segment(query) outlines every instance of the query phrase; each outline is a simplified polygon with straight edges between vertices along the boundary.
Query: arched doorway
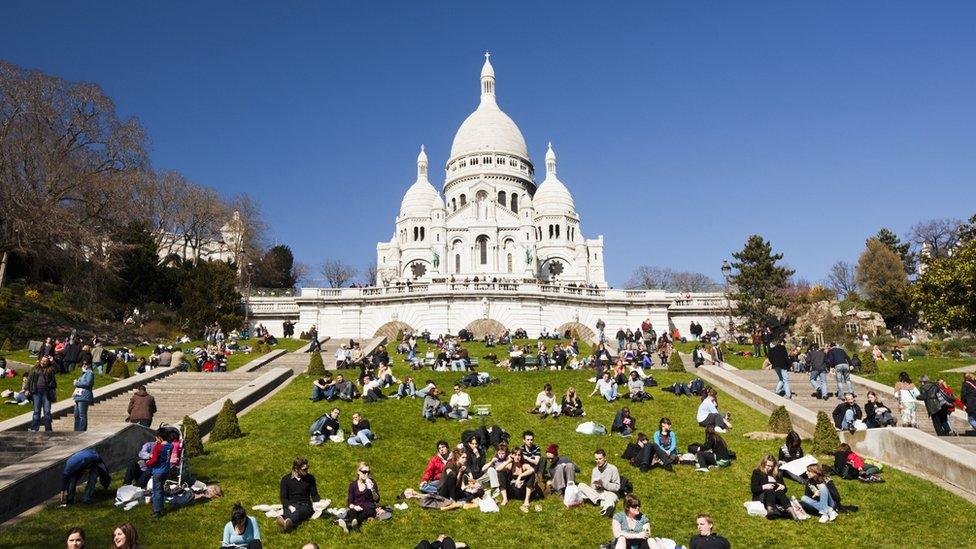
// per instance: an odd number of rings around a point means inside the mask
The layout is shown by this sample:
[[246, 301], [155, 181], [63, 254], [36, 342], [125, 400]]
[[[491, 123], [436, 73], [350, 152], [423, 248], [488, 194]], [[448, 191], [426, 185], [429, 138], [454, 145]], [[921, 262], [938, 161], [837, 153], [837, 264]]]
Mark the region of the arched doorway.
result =
[[506, 330], [506, 327], [495, 319], [478, 319], [468, 324], [465, 328], [468, 331], [477, 339], [483, 339], [485, 335], [489, 333], [498, 336], [502, 335]]
[[579, 322], [566, 322], [557, 328], [559, 336], [562, 338], [567, 331], [576, 333], [581, 341], [588, 342], [592, 344], [598, 343], [598, 338], [596, 333], [590, 328]]
[[412, 332], [413, 328], [409, 325], [400, 321], [390, 321], [380, 326], [374, 333], [374, 337], [386, 337], [388, 343], [398, 343], [397, 338], [398, 334]]

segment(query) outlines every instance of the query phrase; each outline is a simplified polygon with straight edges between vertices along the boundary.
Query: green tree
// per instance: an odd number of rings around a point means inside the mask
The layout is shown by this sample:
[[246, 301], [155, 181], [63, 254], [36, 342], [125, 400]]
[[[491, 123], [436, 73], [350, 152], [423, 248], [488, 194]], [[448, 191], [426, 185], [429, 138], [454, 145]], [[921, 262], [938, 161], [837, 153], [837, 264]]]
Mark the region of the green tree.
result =
[[686, 372], [685, 367], [681, 358], [678, 352], [674, 351], [670, 356], [668, 362], [668, 371], [675, 372]]
[[769, 431], [773, 433], [786, 434], [793, 430], [791, 418], [785, 406], [779, 406], [774, 410], [770, 416], [768, 424]]
[[256, 266], [252, 285], [256, 287], [277, 288], [291, 288], [295, 286], [296, 280], [296, 274], [293, 253], [288, 245], [275, 245], [265, 252]]
[[189, 416], [185, 416], [182, 421], [183, 435], [183, 446], [186, 457], [195, 457], [204, 454], [204, 448], [200, 431], [200, 424]]
[[926, 327], [933, 330], [963, 330], [976, 331], [976, 239], [966, 241], [950, 257], [930, 259], [926, 268], [919, 276], [912, 288], [912, 302]]
[[149, 303], [172, 303], [176, 295], [176, 288], [181, 270], [167, 267], [160, 264], [159, 257], [159, 249], [148, 226], [141, 222], [133, 222], [116, 231], [114, 238], [117, 249], [118, 281], [114, 293], [117, 300], [121, 303], [132, 306], [143, 306]]
[[314, 352], [310, 354], [310, 359], [306, 374], [312, 377], [323, 377], [325, 374], [325, 369], [323, 360], [320, 352]]
[[217, 441], [244, 437], [239, 425], [235, 404], [230, 399], [226, 399], [221, 410], [216, 418], [210, 434], [210, 441], [216, 442]]
[[911, 275], [915, 273], [917, 262], [917, 258], [915, 254], [911, 252], [911, 242], [902, 242], [898, 236], [893, 232], [886, 228], [881, 228], [873, 238], [876, 239], [898, 255], [903, 264], [906, 274]]
[[811, 454], [816, 455], [830, 455], [835, 452], [840, 442], [835, 426], [830, 416], [825, 411], [818, 411], [814, 437], [811, 447]]
[[192, 331], [202, 330], [206, 326], [216, 322], [223, 326], [236, 328], [241, 325], [243, 319], [241, 313], [241, 296], [236, 287], [237, 275], [235, 271], [229, 264], [216, 261], [201, 261], [188, 269], [184, 279], [179, 283], [178, 294], [181, 299], [180, 316]]
[[881, 314], [889, 325], [910, 323], [912, 318], [911, 307], [911, 296], [908, 277], [901, 259], [899, 255], [875, 237], [867, 240], [867, 247], [859, 259], [856, 271], [857, 283], [866, 299], [870, 308]]
[[742, 250], [732, 254], [734, 259], [731, 265], [737, 272], [729, 278], [732, 285], [731, 298], [735, 303], [735, 316], [745, 319], [748, 325], [754, 327], [776, 325], [782, 324], [785, 319], [781, 318], [774, 323], [769, 321], [774, 314], [773, 308], [784, 308], [789, 302], [784, 292], [789, 285], [789, 280], [795, 271], [777, 264], [783, 258], [783, 254], [774, 254], [770, 243], [758, 235], [751, 235]]

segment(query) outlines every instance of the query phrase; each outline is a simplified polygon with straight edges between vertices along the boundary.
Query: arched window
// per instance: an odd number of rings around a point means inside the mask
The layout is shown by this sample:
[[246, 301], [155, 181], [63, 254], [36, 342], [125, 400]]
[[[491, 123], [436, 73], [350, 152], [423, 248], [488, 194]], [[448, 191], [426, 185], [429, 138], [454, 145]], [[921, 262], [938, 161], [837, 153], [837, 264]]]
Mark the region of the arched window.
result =
[[455, 254], [455, 267], [454, 271], [457, 275], [461, 273], [461, 258], [460, 254]]
[[420, 240], [423, 241], [425, 240], [425, 229], [426, 228], [422, 227], [420, 229]]
[[452, 198], [451, 200], [452, 206], [452, 210], [456, 212], [457, 210], [457, 203], [455, 198]]
[[466, 195], [464, 194], [460, 194], [459, 199], [459, 206], [462, 207], [466, 205]]
[[550, 239], [552, 239], [554, 236], [554, 227], [551, 223], [548, 227], [548, 234]]
[[511, 210], [516, 213], [518, 212], [518, 195], [513, 193], [511, 196]]
[[419, 232], [419, 231], [417, 227], [413, 227], [413, 240], [416, 241], [418, 240]]
[[500, 205], [504, 207], [507, 202], [506, 198], [507, 199], [505, 191], [499, 191], [498, 193], [498, 197], [497, 201]]
[[560, 225], [556, 224], [558, 225], [555, 225], [555, 237], [558, 239], [560, 236]]
[[480, 264], [485, 265], [488, 263], [488, 238], [483, 235], [478, 238], [477, 242], [479, 257]]

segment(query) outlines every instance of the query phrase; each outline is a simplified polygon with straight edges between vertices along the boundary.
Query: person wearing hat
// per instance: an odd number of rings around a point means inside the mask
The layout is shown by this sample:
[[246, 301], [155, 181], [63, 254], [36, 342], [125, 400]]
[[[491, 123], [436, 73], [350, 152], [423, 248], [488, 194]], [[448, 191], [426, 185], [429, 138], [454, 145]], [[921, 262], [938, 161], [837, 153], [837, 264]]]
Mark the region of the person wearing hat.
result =
[[567, 486], [571, 484], [575, 484], [576, 474], [580, 471], [579, 467], [568, 458], [559, 455], [559, 448], [557, 444], [550, 444], [546, 450], [546, 461], [548, 466], [543, 472], [546, 483], [552, 491], [557, 493], [562, 494]]

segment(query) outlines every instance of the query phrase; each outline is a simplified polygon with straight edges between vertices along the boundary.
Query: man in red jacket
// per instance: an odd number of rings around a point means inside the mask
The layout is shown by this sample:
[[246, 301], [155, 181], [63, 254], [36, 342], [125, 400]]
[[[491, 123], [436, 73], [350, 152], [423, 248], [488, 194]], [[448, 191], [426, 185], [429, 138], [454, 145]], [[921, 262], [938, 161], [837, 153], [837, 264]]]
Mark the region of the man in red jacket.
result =
[[420, 485], [420, 491], [426, 493], [437, 493], [440, 480], [445, 468], [450, 452], [450, 447], [446, 441], [440, 440], [437, 444], [437, 453], [430, 458], [422, 477]]

